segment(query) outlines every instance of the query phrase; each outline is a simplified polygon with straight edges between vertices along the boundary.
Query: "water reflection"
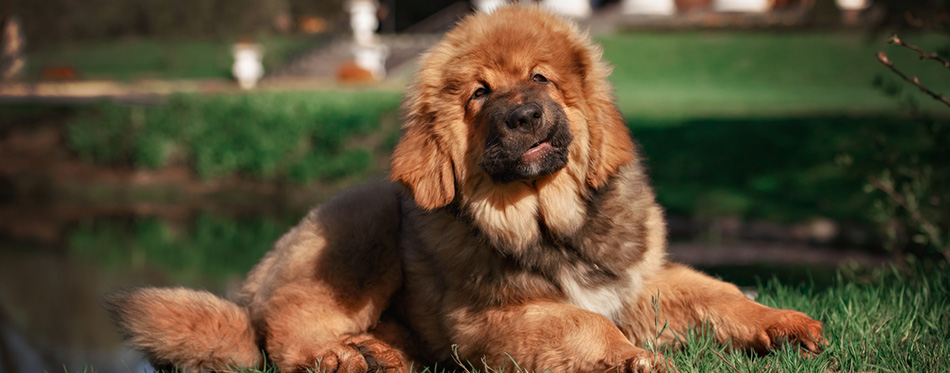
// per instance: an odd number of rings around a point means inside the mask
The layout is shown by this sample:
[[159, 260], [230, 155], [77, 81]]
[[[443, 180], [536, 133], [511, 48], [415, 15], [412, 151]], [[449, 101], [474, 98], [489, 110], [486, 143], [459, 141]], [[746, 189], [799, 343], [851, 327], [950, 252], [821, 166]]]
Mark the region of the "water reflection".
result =
[[293, 219], [265, 217], [231, 218], [202, 214], [186, 222], [177, 223], [155, 218], [124, 220], [109, 219], [86, 222], [73, 229], [68, 238], [67, 245], [70, 252], [109, 271], [157, 269], [167, 275], [169, 281], [179, 284], [192, 284], [219, 287], [230, 280], [236, 280], [252, 267], [277, 238], [294, 223]]
[[164, 276], [154, 271], [123, 271], [115, 273], [63, 250], [22, 246], [5, 246], [0, 252], [0, 329], [2, 333], [0, 344], [0, 358], [3, 372], [34, 372], [59, 370], [82, 371], [84, 366], [93, 366], [99, 371], [125, 371], [124, 360], [133, 369], [142, 360], [138, 354], [123, 348], [115, 332], [98, 304], [99, 297], [104, 291], [131, 282], [161, 281]]
[[0, 372], [81, 371], [91, 368], [103, 372], [149, 370], [139, 353], [126, 349], [100, 305], [101, 295], [119, 288], [149, 285], [181, 285], [207, 289], [217, 293], [226, 293], [255, 263], [277, 237], [294, 223], [298, 216], [276, 217], [229, 217], [201, 214], [185, 221], [168, 220], [157, 217], [115, 218], [94, 218], [73, 224], [56, 243], [6, 242], [0, 239]]

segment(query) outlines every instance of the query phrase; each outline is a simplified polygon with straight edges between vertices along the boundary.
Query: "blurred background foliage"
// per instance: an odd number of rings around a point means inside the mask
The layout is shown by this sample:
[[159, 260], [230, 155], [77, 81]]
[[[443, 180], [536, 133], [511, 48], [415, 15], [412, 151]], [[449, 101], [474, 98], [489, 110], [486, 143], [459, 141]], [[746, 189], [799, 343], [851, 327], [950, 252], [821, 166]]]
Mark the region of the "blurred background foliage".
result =
[[875, 0], [875, 5], [881, 8], [881, 15], [875, 26], [876, 30], [902, 31], [915, 30], [930, 30], [944, 32], [950, 32], [950, 0]]
[[[71, 42], [109, 39], [148, 38], [253, 38], [268, 34], [301, 31], [303, 18], [318, 17], [328, 31], [341, 31], [348, 27], [344, 0], [135, 0], [89, 0], [85, 1], [65, 0], [5, 0], [0, 7], [0, 15], [17, 14], [22, 20], [30, 45], [39, 47]], [[455, 2], [454, 0], [399, 0], [398, 8], [393, 0], [382, 0], [381, 4], [390, 21], [383, 25], [382, 32], [400, 31]]]
[[61, 42], [142, 36], [175, 37], [202, 37], [223, 36], [232, 37], [251, 36], [274, 29], [274, 21], [280, 14], [288, 11], [288, 1], [282, 0], [141, 0], [137, 1], [107, 0], [74, 1], [66, 0], [34, 1], [30, 0], [8, 0], [6, 6], [10, 13], [17, 14], [21, 17], [30, 42], [39, 45]]
[[[309, 93], [268, 93], [206, 96], [198, 94], [173, 95], [166, 103], [148, 106], [103, 102], [85, 110], [74, 118], [68, 127], [67, 143], [82, 159], [107, 165], [121, 165], [153, 169], [176, 163], [191, 166], [197, 175], [205, 179], [226, 177], [236, 175], [267, 181], [290, 178], [301, 183], [365, 174], [374, 163], [371, 151], [386, 152], [392, 148], [376, 149], [347, 147], [347, 141], [374, 133], [383, 140], [393, 137], [400, 95], [387, 92], [354, 92], [348, 93], [313, 92]], [[382, 131], [383, 123], [389, 121], [388, 133]]]

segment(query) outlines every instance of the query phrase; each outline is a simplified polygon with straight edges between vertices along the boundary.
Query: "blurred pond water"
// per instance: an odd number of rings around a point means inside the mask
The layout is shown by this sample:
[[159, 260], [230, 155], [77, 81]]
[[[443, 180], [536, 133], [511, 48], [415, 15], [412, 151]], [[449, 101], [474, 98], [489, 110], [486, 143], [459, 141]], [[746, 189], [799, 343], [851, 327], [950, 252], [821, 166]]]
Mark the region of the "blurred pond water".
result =
[[23, 242], [0, 236], [0, 372], [31, 372], [61, 370], [65, 367], [69, 372], [82, 371], [87, 366], [99, 371], [140, 371], [142, 356], [123, 347], [119, 337], [101, 306], [102, 295], [117, 289], [141, 286], [186, 286], [206, 289], [219, 294], [226, 294], [256, 262], [270, 246], [301, 215], [251, 217], [198, 214], [183, 220], [158, 217], [91, 217], [74, 222], [53, 242]]

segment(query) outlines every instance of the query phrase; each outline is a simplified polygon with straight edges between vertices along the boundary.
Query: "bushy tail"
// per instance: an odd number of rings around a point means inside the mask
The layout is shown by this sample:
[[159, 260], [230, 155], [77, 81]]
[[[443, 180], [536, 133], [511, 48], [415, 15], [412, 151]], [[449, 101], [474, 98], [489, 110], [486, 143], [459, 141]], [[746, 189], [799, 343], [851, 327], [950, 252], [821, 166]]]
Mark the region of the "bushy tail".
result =
[[116, 292], [106, 297], [106, 307], [130, 344], [146, 353], [151, 362], [158, 367], [176, 367], [188, 371], [222, 370], [228, 368], [249, 367], [260, 368], [263, 357], [255, 341], [255, 334], [246, 310], [234, 303], [220, 298], [208, 292], [179, 288], [142, 288], [136, 290]]

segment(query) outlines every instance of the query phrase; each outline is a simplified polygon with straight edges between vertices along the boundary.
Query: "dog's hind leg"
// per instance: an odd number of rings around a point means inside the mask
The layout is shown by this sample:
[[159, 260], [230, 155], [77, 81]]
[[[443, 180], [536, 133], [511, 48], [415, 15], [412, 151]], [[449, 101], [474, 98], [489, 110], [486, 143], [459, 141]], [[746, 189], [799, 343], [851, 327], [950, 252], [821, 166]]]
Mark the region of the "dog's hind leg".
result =
[[780, 347], [785, 343], [791, 343], [810, 352], [819, 353], [825, 343], [822, 337], [822, 324], [799, 311], [770, 308], [746, 298], [736, 286], [713, 278], [683, 265], [670, 263], [654, 277], [647, 280], [643, 289], [628, 307], [628, 316], [619, 326], [630, 339], [638, 344], [655, 339], [660, 343], [675, 341], [675, 336], [689, 329], [704, 326], [711, 328], [719, 342], [729, 344], [733, 347], [764, 353]]
[[352, 189], [331, 199], [312, 212], [276, 243], [274, 249], [260, 266], [252, 271], [240, 297], [249, 309], [252, 320], [270, 359], [283, 371], [298, 371], [316, 368], [323, 371], [364, 371], [370, 368], [376, 354], [383, 354], [379, 344], [372, 344], [370, 339], [353, 339], [365, 335], [378, 323], [394, 292], [402, 286], [402, 269], [397, 247], [399, 230], [399, 195], [395, 186], [387, 183], [375, 183]]

